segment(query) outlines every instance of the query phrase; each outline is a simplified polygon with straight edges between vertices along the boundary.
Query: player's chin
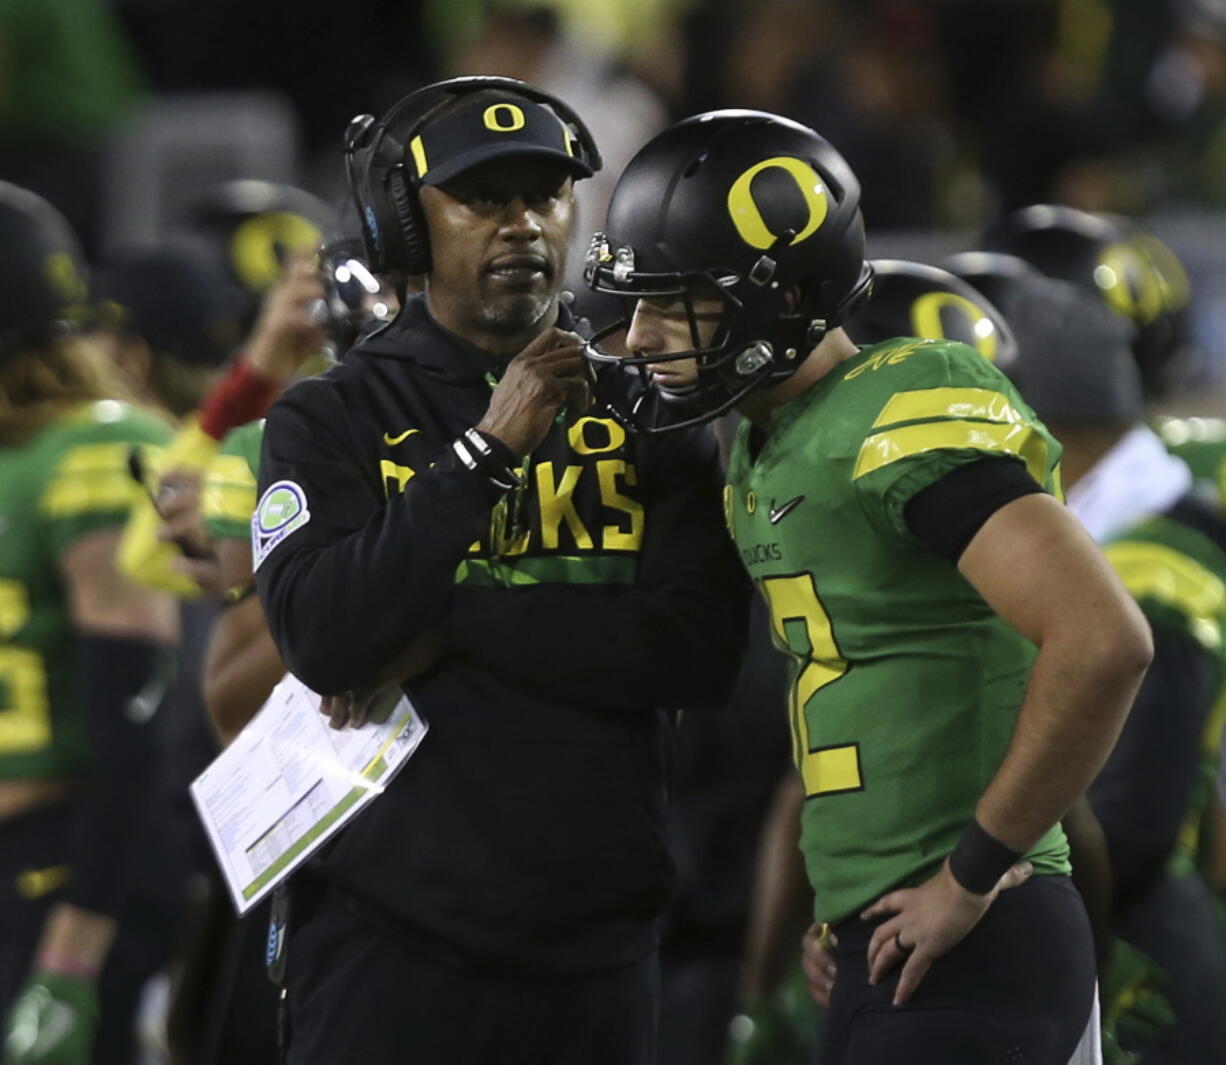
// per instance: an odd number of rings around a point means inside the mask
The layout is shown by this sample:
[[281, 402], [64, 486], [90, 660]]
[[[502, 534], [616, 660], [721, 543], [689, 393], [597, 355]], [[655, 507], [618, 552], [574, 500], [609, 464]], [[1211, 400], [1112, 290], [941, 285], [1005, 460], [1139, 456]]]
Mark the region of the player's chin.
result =
[[667, 401], [684, 402], [692, 398], [698, 392], [698, 382], [676, 375], [653, 374], [651, 378], [652, 387]]

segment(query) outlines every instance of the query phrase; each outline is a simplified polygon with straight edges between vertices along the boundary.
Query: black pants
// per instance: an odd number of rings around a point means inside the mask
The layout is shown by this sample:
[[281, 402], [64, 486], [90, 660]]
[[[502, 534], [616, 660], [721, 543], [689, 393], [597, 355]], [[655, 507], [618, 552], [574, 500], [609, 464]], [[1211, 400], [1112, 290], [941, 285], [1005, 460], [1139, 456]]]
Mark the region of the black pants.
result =
[[[59, 899], [58, 889], [33, 896], [21, 889], [30, 873], [57, 867], [64, 861], [64, 847], [75, 811], [70, 803], [55, 803], [0, 824], [0, 1018], [5, 1015], [29, 976], [48, 913]], [[118, 918], [119, 930], [98, 982], [100, 1016], [93, 1047], [93, 1065], [128, 1065], [134, 1055], [136, 1018], [143, 986], [166, 961], [182, 918], [181, 901], [156, 885], [129, 885]]]
[[1165, 875], [1149, 887], [1117, 917], [1114, 931], [1159, 962], [1170, 982], [1163, 992], [1176, 1013], [1176, 1025], [1155, 1043], [1122, 1040], [1128, 1049], [1139, 1052], [1146, 1065], [1191, 1065], [1226, 1062], [1226, 946], [1218, 925], [1211, 893], [1197, 874]]
[[845, 921], [836, 928], [838, 975], [823, 1029], [822, 1065], [1065, 1065], [1085, 1030], [1091, 1011], [1095, 984], [1094, 952], [1088, 921], [1080, 896], [1067, 877], [1035, 876], [1021, 886], [1001, 893], [977, 926], [954, 949], [933, 964], [909, 1003], [895, 1008], [891, 1003], [900, 968], [875, 987], [867, 983], [867, 946], [877, 922]]
[[340, 895], [328, 894], [290, 935], [288, 958], [290, 1017], [289, 1065], [523, 1065], [654, 1065], [659, 992], [658, 968], [654, 956], [626, 968], [604, 973], [531, 978], [466, 972], [412, 950], [351, 912]]

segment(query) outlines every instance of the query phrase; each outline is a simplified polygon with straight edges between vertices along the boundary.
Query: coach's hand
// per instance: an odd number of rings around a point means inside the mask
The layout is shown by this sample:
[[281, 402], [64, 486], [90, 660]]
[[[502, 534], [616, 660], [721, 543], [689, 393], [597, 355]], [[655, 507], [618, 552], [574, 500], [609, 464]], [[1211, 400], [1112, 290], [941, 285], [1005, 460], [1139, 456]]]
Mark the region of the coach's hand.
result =
[[909, 1000], [933, 962], [960, 942], [979, 921], [1000, 891], [1023, 884], [1033, 871], [1030, 862], [1022, 862], [1009, 869], [989, 894], [980, 895], [967, 891], [952, 876], [946, 860], [936, 875], [917, 888], [896, 890], [880, 898], [861, 914], [863, 920], [893, 915], [876, 928], [868, 946], [869, 982], [877, 984], [899, 963], [905, 963], [893, 998], [893, 1005], [901, 1005]]
[[493, 391], [487, 412], [476, 428], [498, 438], [519, 457], [527, 455], [543, 440], [560, 409], [564, 406], [573, 411], [581, 412], [587, 409], [590, 401], [587, 365], [582, 356], [583, 339], [576, 334], [552, 327], [536, 338], [508, 363], [505, 373]]

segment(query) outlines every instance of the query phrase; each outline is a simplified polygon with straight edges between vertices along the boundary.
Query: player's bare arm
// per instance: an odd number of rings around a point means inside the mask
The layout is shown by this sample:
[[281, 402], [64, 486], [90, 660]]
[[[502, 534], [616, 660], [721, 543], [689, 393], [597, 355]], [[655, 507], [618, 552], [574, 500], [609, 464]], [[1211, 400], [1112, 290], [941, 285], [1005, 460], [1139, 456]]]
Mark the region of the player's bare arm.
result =
[[[1150, 633], [1141, 613], [1079, 523], [1050, 495], [1027, 495], [1004, 506], [986, 522], [961, 555], [958, 568], [997, 613], [1039, 649], [1006, 758], [977, 805], [976, 820], [987, 834], [1010, 850], [1023, 854], [1065, 813], [1100, 770], [1117, 739], [1152, 654]], [[905, 960], [894, 1004], [907, 1002], [934, 960], [957, 944], [980, 919], [999, 890], [1021, 883], [1029, 872], [1026, 863], [1009, 870], [990, 893], [980, 895], [964, 889], [951, 873], [948, 860], [937, 874], [920, 887], [889, 893], [866, 910], [865, 918], [894, 914], [878, 927], [869, 945], [871, 979], [877, 980]]]

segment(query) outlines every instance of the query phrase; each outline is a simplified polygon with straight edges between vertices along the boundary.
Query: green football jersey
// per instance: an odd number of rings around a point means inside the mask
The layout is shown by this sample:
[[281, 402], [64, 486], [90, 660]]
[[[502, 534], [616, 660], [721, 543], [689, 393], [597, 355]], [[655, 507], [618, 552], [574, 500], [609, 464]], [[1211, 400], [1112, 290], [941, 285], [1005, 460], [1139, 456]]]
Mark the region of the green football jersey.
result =
[[235, 429], [226, 435], [219, 451], [206, 470], [203, 508], [208, 532], [214, 540], [227, 539], [250, 540], [251, 518], [257, 505], [257, 487], [264, 421], [260, 419]]
[[73, 632], [60, 565], [62, 554], [77, 538], [98, 530], [122, 526], [140, 490], [128, 471], [132, 447], [151, 449], [165, 445], [170, 433], [164, 425], [120, 402], [100, 401], [51, 423], [20, 447], [0, 448], [0, 779], [73, 777], [84, 772], [88, 755]]
[[[742, 558], [769, 604], [776, 643], [793, 658], [791, 721], [795, 759], [806, 790], [801, 844], [815, 896], [817, 920], [840, 921], [894, 886], [917, 883], [934, 872], [972, 818], [976, 803], [1001, 762], [1022, 702], [1035, 649], [996, 615], [948, 559], [925, 548], [907, 529], [903, 508], [917, 493], [957, 467], [988, 456], [1014, 456], [1047, 489], [1059, 495], [1059, 446], [1006, 379], [974, 350], [960, 343], [901, 338], [864, 349], [777, 412], [756, 457], [750, 454], [751, 425], [741, 425], [730, 463], [725, 512]], [[1037, 873], [1068, 873], [1068, 844], [1057, 824], [1028, 853]]]
[[1190, 867], [1201, 858], [1202, 829], [1217, 772], [1223, 724], [1226, 719], [1226, 595], [1226, 553], [1203, 532], [1168, 515], [1158, 515], [1145, 520], [1104, 544], [1103, 552], [1154, 628], [1164, 626], [1185, 632], [1201, 645], [1217, 666], [1217, 696], [1204, 728], [1199, 777], [1192, 793], [1174, 857], [1178, 868]]
[[1226, 421], [1215, 418], [1183, 418], [1161, 417], [1154, 420], [1153, 427], [1169, 451], [1186, 463], [1197, 482], [1212, 486], [1220, 501], [1226, 501]]

